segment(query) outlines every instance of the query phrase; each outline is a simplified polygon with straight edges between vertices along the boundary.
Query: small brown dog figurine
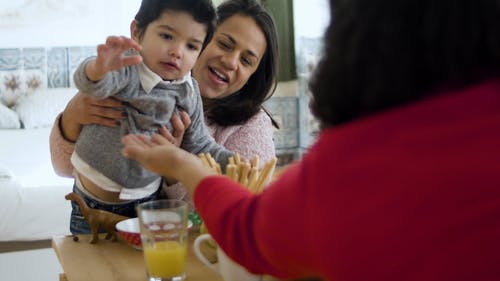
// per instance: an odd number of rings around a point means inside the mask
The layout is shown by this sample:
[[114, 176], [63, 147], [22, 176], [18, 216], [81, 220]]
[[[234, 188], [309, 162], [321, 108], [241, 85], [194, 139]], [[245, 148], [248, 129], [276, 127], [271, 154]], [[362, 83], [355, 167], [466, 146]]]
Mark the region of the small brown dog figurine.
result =
[[71, 192], [65, 196], [66, 200], [75, 201], [79, 206], [82, 214], [89, 225], [92, 233], [92, 237], [90, 241], [91, 244], [94, 244], [98, 242], [98, 234], [99, 226], [106, 230], [107, 233], [105, 239], [113, 241], [117, 240], [115, 225], [122, 220], [129, 219], [129, 217], [123, 216], [109, 212], [108, 211], [90, 208], [83, 199], [77, 193]]

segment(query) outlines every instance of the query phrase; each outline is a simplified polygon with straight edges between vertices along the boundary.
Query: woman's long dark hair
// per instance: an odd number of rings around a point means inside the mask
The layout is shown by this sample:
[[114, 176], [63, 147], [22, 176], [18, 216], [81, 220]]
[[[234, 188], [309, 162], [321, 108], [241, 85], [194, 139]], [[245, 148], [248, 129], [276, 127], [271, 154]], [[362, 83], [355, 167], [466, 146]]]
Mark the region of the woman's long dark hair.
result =
[[[221, 126], [226, 126], [243, 124], [263, 108], [263, 103], [272, 96], [277, 86], [278, 68], [278, 42], [276, 28], [272, 17], [259, 3], [254, 0], [229, 0], [219, 5], [217, 9], [218, 25], [235, 15], [242, 15], [250, 17], [256, 22], [264, 34], [267, 43], [267, 47], [265, 52], [256, 71], [250, 77], [246, 84], [239, 91], [221, 99], [204, 99], [205, 113], [209, 121], [217, 124]], [[277, 125], [273, 120], [273, 125]]]
[[325, 34], [324, 55], [309, 85], [314, 96], [310, 107], [324, 127], [340, 124], [385, 109], [413, 101], [434, 93], [433, 88], [444, 85], [451, 87], [464, 85], [485, 77], [485, 74], [498, 73], [500, 60], [500, 1], [494, 0], [329, 0], [332, 18]]

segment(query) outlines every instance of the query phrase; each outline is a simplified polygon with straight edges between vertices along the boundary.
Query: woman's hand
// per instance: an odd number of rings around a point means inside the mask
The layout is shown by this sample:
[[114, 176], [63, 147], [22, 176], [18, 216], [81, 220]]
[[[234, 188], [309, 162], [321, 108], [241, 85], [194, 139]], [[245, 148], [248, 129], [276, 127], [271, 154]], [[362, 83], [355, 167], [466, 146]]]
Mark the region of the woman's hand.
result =
[[82, 125], [91, 124], [98, 124], [113, 127], [119, 125], [120, 120], [124, 118], [123, 107], [121, 102], [113, 98], [99, 99], [88, 96], [78, 92], [68, 103], [62, 114], [60, 122], [61, 128], [61, 132], [66, 139], [70, 141], [76, 141], [80, 133], [81, 127]]
[[187, 127], [191, 124], [191, 120], [188, 114], [184, 111], [180, 111], [179, 116], [174, 113], [171, 118], [171, 123], [173, 128], [173, 132], [171, 134], [165, 127], [161, 127], [158, 132], [162, 136], [168, 140], [171, 143], [178, 147], [180, 147], [182, 143], [184, 133]]

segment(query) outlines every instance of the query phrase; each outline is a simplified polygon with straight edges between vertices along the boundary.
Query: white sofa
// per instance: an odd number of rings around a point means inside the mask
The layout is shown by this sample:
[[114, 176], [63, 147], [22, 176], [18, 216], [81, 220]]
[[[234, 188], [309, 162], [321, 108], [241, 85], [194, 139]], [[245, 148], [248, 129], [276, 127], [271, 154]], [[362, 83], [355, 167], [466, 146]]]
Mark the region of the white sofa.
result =
[[76, 93], [76, 89], [68, 88], [61, 89], [44, 89], [19, 101], [16, 106], [0, 111], [0, 125], [6, 126], [12, 117], [18, 116], [20, 128], [0, 129], [0, 241], [24, 241], [50, 239], [52, 236], [69, 234], [69, 220], [71, 209], [70, 202], [65, 200], [64, 195], [72, 191], [72, 179], [59, 177], [54, 172], [51, 164], [49, 148], [49, 136], [51, 128], [57, 114], [62, 111], [68, 100]]

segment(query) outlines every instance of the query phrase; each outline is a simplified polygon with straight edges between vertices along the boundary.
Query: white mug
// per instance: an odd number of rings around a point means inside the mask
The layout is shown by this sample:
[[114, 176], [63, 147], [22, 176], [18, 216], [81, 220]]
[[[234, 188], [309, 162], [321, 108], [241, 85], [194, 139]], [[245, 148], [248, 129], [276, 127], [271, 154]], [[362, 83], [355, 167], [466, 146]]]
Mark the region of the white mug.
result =
[[200, 246], [202, 242], [207, 240], [211, 240], [212, 238], [210, 234], [202, 234], [195, 239], [194, 244], [194, 250], [195, 254], [200, 261], [220, 275], [221, 275], [224, 281], [261, 281], [263, 276], [251, 274], [245, 268], [238, 264], [227, 256], [218, 245], [217, 248], [217, 257], [218, 261], [216, 264], [212, 264], [203, 254], [200, 249]]

